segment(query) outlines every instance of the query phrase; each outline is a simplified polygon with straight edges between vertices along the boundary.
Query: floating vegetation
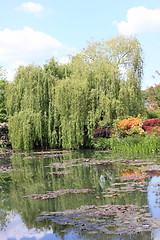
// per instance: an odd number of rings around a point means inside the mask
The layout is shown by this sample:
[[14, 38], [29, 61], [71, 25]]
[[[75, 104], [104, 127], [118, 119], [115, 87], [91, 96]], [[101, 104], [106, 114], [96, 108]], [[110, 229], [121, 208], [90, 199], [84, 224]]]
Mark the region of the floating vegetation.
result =
[[[63, 151], [47, 150], [47, 151], [27, 153], [21, 156], [12, 155], [11, 161], [5, 163], [1, 163], [2, 166], [0, 170], [11, 172], [10, 174], [4, 173], [0, 174], [0, 188], [2, 188], [2, 194], [6, 189], [6, 199], [8, 199], [8, 186], [5, 182], [12, 181], [15, 187], [11, 187], [12, 194], [9, 200], [17, 206], [18, 211], [27, 212], [29, 217], [28, 222], [32, 223], [32, 227], [38, 226], [39, 230], [43, 225], [47, 229], [53, 227], [55, 234], [56, 228], [59, 235], [71, 231], [75, 233], [82, 234], [87, 238], [100, 239], [115, 239], [123, 238], [123, 234], [126, 234], [128, 238], [132, 238], [139, 239], [135, 236], [140, 234], [149, 236], [152, 229], [160, 228], [159, 214], [160, 198], [160, 178], [155, 176], [160, 176], [159, 160], [159, 156], [153, 156], [127, 156], [111, 154], [102, 154], [98, 152], [90, 154], [90, 151], [81, 151], [80, 154], [76, 151]], [[55, 154], [61, 157], [53, 158]], [[12, 169], [17, 170], [12, 173]], [[113, 236], [117, 234], [121, 236]], [[35, 220], [40, 221], [35, 223]]]
[[0, 173], [11, 173], [9, 172], [14, 171], [18, 169], [12, 168], [18, 165], [8, 164], [8, 165], [4, 165], [0, 166]]
[[56, 172], [48, 172], [48, 174], [50, 174], [61, 175], [73, 173], [70, 171], [58, 171]]
[[62, 162], [57, 162], [53, 163], [48, 166], [45, 167], [60, 168], [64, 168], [75, 167], [79, 166], [94, 165], [98, 165], [112, 163], [116, 162], [118, 160], [109, 160], [111, 159], [102, 160], [87, 158], [81, 158], [77, 159], [72, 159], [68, 161], [68, 160], [65, 161], [61, 163]]
[[122, 194], [123, 193], [129, 193], [137, 191], [142, 192], [147, 192], [147, 187], [148, 183], [144, 182], [122, 182], [120, 183], [113, 183], [111, 188], [109, 188], [104, 192], [103, 193], [104, 195], [102, 196], [107, 197], [116, 197]]
[[96, 205], [81, 206], [80, 208], [69, 210], [53, 212], [42, 212], [40, 217], [37, 218], [37, 221], [40, 221], [46, 219], [50, 220], [55, 223], [62, 225], [72, 225], [77, 229], [81, 231], [90, 231], [87, 233], [99, 232], [103, 232], [107, 234], [121, 234], [125, 233], [130, 234], [136, 233], [142, 231], [150, 231], [153, 229], [160, 228], [160, 223], [159, 218], [155, 218], [151, 217], [147, 210], [148, 206], [144, 206], [141, 208], [138, 206], [125, 204], [127, 205], [108, 205], [94, 206]]
[[[142, 159], [136, 159], [132, 160], [127, 160], [127, 164], [130, 165], [134, 166], [145, 165], [150, 165], [154, 164], [154, 162], [158, 160], [154, 159], [144, 159], [146, 160]], [[126, 165], [126, 160], [122, 160], [122, 165]]]
[[44, 154], [50, 154], [55, 153], [53, 154], [58, 153], [56, 154], [61, 153], [71, 153], [71, 151], [65, 150], [60, 150], [54, 149], [56, 150], [44, 151], [38, 151], [40, 152], [36, 151], [31, 153], [38, 155], [36, 154], [44, 156], [42, 155]]
[[52, 191], [45, 193], [47, 194], [35, 194], [24, 196], [32, 199], [47, 199], [56, 198], [62, 195], [69, 193], [76, 193], [74, 194], [80, 193], [84, 193], [93, 192], [96, 190], [90, 189], [62, 189], [64, 190], [59, 190], [51, 192]]
[[47, 158], [60, 157], [72, 154], [72, 152], [66, 151], [48, 151], [46, 152], [35, 152], [31, 153], [33, 154], [32, 156], [28, 156], [24, 157], [24, 159], [28, 159], [41, 158]]
[[24, 154], [24, 158], [22, 159], [28, 159], [43, 158], [61, 157], [68, 155], [71, 155], [72, 153], [72, 151], [64, 150], [54, 150], [42, 151], [26, 152], [20, 152], [17, 150], [13, 150], [12, 153], [14, 153], [16, 155], [21, 155], [23, 156]]
[[62, 153], [63, 152], [59, 153], [55, 153], [57, 152], [50, 154], [46, 154], [40, 155], [42, 154], [38, 155], [37, 153], [36, 157], [40, 158], [44, 158], [55, 157], [65, 156], [70, 154], [72, 154], [68, 152]]
[[156, 165], [146, 166], [145, 165], [144, 170], [147, 171], [151, 171], [155, 170], [156, 171], [160, 171], [160, 165], [158, 165], [154, 164]]
[[116, 158], [118, 159], [112, 159], [105, 157], [105, 159], [101, 160], [93, 158], [82, 158], [66, 160], [62, 162], [57, 162], [53, 163], [45, 167], [56, 168], [66, 168], [78, 166], [94, 165], [111, 164], [118, 162], [122, 163], [120, 164], [126, 166], [126, 164], [129, 166], [140, 166], [140, 167], [144, 165], [154, 165], [157, 160], [155, 159], [132, 159], [134, 160], [126, 159], [122, 159]]

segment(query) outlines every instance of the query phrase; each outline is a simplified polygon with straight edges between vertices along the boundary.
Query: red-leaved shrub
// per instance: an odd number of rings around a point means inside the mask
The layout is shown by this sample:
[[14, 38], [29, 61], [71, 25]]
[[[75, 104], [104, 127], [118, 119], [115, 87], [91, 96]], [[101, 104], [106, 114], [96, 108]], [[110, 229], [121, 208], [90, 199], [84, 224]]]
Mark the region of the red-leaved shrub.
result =
[[143, 130], [151, 134], [153, 133], [158, 134], [160, 134], [160, 119], [156, 118], [152, 118], [154, 119], [147, 119], [144, 121], [143, 122], [142, 129], [145, 129]]
[[110, 129], [102, 128], [99, 128], [95, 129], [93, 133], [93, 137], [97, 138], [98, 137], [106, 138], [110, 137], [111, 133], [111, 130]]

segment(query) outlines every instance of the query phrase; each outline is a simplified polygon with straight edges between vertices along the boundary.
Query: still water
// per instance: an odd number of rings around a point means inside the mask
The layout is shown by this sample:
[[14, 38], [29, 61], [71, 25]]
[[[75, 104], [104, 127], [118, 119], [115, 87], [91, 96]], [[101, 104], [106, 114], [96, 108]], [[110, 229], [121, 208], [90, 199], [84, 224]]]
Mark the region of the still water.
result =
[[140, 239], [151, 240], [156, 240], [160, 239], [160, 166], [160, 156], [138, 156], [123, 154], [116, 155], [108, 152], [92, 151], [62, 151], [50, 150], [52, 151], [27, 153], [14, 153], [6, 159], [1, 158], [0, 165], [0, 240], [70, 240], [85, 240], [90, 239], [101, 240], [105, 239], [118, 240]]

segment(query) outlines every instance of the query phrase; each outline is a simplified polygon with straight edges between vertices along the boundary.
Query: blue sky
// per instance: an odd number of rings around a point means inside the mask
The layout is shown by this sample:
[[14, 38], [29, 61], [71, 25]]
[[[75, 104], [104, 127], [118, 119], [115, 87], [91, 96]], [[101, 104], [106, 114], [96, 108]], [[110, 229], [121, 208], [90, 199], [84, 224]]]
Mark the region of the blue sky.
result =
[[8, 70], [8, 76], [10, 80], [13, 78], [14, 71], [19, 65], [36, 64], [44, 64], [52, 57], [61, 62], [67, 61], [67, 55], [74, 54], [87, 46], [87, 42], [92, 40], [99, 41], [102, 39], [109, 40], [121, 34], [126, 35], [135, 35], [142, 45], [144, 58], [144, 76], [142, 82], [142, 89], [160, 83], [160, 78], [156, 77], [152, 78], [156, 70], [160, 70], [160, 0], [114, 0], [110, 1], [106, 0], [36, 0], [32, 1], [16, 0], [0, 0], [1, 7], [0, 10], [0, 65]]

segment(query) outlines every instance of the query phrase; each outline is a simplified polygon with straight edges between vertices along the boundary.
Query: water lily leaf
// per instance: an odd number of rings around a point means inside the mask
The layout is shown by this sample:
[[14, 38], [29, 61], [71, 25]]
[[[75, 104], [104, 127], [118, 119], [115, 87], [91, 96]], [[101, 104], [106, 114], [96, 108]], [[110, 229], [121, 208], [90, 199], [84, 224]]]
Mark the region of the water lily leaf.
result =
[[153, 218], [147, 213], [145, 208], [141, 208], [135, 205], [125, 204], [127, 205], [104, 205], [98, 206], [94, 205], [88, 206], [81, 206], [80, 208], [62, 211], [56, 212], [42, 212], [40, 217], [36, 220], [41, 221], [44, 219], [47, 219], [62, 225], [65, 224], [71, 225], [80, 230], [90, 231], [88, 233], [92, 234], [97, 231], [109, 234], [120, 234], [124, 233], [131, 234], [143, 231], [150, 231], [156, 228], [160, 228], [160, 223], [159, 218]]
[[93, 192], [96, 190], [92, 189], [62, 189], [64, 190], [59, 190], [51, 192], [49, 192], [45, 194], [35, 194], [24, 196], [32, 199], [45, 199], [56, 198], [62, 195], [69, 193], [76, 193], [74, 194], [80, 193], [84, 193]]

